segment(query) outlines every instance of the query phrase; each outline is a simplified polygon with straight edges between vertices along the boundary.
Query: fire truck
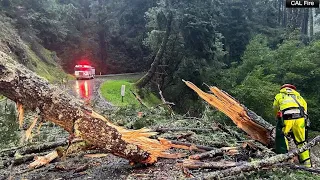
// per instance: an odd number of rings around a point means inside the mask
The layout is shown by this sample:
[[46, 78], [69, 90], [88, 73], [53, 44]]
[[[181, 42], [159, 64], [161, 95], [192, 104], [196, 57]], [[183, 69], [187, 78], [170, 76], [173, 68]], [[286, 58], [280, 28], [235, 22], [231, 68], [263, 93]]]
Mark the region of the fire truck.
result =
[[75, 76], [77, 80], [80, 79], [93, 79], [95, 75], [95, 68], [91, 66], [87, 65], [76, 65], [74, 69]]

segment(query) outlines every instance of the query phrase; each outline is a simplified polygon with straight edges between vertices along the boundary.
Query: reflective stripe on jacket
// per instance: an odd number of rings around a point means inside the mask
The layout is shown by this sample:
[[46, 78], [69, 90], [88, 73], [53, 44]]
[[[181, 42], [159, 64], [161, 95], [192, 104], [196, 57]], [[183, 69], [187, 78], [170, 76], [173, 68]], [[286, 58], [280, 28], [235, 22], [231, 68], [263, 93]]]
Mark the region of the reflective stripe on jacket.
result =
[[290, 88], [282, 88], [278, 94], [275, 97], [273, 105], [275, 112], [279, 111], [288, 110], [294, 108], [299, 108], [299, 106], [293, 98], [292, 95], [294, 95], [296, 99], [305, 112], [307, 112], [307, 104], [306, 102], [300, 94], [296, 91]]

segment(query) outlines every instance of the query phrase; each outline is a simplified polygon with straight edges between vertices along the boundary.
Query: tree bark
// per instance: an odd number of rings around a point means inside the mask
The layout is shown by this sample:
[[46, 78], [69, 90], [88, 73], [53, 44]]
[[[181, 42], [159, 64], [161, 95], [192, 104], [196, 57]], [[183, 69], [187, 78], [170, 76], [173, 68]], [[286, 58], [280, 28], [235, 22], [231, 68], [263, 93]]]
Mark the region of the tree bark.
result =
[[150, 68], [146, 74], [139, 80], [136, 82], [136, 86], [140, 88], [141, 88], [148, 84], [154, 75], [159, 64], [162, 58], [165, 51], [168, 40], [171, 33], [171, 26], [173, 18], [172, 12], [170, 10], [167, 19], [167, 23], [165, 35], [164, 34], [163, 40], [154, 60]]
[[[39, 110], [43, 118], [52, 122], [60, 126], [70, 133], [83, 140], [90, 145], [94, 145], [98, 149], [127, 159], [134, 162], [150, 163], [154, 163], [160, 156], [164, 157], [168, 153], [164, 153], [170, 146], [163, 146], [159, 141], [147, 138], [155, 134], [146, 129], [131, 131], [115, 126], [102, 117], [94, 116], [92, 109], [84, 106], [83, 102], [66, 93], [57, 87], [51, 85], [45, 80], [15, 61], [7, 55], [0, 51], [0, 93], [12, 100], [21, 103], [26, 108], [32, 110]], [[134, 140], [129, 137], [135, 136]], [[158, 156], [159, 153], [163, 155]]]

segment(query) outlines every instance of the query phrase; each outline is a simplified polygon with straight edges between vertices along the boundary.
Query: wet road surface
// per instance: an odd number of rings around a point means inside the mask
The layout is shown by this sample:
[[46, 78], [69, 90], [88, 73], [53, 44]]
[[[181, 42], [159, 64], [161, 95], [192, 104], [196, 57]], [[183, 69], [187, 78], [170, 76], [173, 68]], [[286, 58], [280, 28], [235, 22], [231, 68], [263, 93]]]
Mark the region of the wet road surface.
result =
[[106, 109], [110, 109], [112, 108], [112, 104], [103, 98], [100, 92], [100, 87], [103, 82], [110, 80], [132, 79], [137, 79], [141, 78], [143, 74], [123, 74], [119, 75], [112, 75], [100, 77], [94, 79], [82, 80], [74, 80], [67, 82], [66, 88], [69, 93], [70, 94], [76, 97], [85, 101], [85, 103], [90, 104], [93, 108], [99, 112], [103, 111]]

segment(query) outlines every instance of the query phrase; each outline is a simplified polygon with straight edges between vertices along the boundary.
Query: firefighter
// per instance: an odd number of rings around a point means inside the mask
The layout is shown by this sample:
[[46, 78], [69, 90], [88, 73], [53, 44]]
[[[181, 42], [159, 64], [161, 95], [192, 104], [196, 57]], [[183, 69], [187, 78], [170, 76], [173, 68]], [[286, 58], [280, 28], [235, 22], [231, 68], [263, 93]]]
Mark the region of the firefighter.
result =
[[[300, 149], [306, 142], [307, 136], [307, 128], [309, 125], [307, 115], [307, 103], [300, 94], [296, 90], [296, 86], [289, 84], [285, 84], [280, 88], [280, 92], [275, 97], [273, 105], [278, 121], [277, 120], [276, 135], [276, 153], [287, 153], [289, 148], [287, 136], [292, 135], [295, 143]], [[300, 154], [299, 155], [299, 162], [306, 167], [311, 167], [310, 153], [308, 149]]]

